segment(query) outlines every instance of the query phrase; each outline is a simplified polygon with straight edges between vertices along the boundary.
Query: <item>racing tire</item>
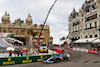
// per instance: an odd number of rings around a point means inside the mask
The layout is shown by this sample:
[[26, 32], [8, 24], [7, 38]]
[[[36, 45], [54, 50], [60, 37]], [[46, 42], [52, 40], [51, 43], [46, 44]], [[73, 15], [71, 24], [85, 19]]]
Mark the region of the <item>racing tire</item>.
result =
[[54, 59], [54, 63], [58, 62], [56, 61], [58, 60]]
[[61, 61], [58, 59], [57, 59], [56, 63], [57, 61], [57, 63]]
[[65, 59], [68, 60], [68, 57]]
[[65, 60], [68, 60], [68, 57], [64, 57]]

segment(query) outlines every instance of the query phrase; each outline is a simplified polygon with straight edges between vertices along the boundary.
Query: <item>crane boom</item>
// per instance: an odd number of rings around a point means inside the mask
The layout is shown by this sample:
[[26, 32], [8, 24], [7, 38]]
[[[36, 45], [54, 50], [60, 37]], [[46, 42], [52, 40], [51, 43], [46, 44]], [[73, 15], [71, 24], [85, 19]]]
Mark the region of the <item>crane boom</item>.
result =
[[43, 25], [40, 33], [37, 39], [38, 45], [39, 47], [39, 39], [41, 35], [46, 22], [51, 11], [57, 0], [55, 0], [55, 1], [49, 10], [47, 16], [46, 17]]

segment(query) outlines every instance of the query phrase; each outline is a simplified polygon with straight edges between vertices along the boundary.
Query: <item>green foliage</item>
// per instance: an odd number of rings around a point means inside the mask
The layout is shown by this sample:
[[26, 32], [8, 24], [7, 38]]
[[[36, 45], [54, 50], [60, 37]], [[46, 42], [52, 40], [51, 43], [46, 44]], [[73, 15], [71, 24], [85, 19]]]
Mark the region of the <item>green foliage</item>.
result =
[[14, 38], [14, 34], [8, 34], [7, 37]]
[[35, 32], [31, 29], [28, 29], [28, 35], [34, 36], [32, 37], [34, 38], [38, 33], [39, 35], [39, 31]]
[[25, 22], [23, 21], [22, 21], [19, 17], [20, 22], [20, 26]]

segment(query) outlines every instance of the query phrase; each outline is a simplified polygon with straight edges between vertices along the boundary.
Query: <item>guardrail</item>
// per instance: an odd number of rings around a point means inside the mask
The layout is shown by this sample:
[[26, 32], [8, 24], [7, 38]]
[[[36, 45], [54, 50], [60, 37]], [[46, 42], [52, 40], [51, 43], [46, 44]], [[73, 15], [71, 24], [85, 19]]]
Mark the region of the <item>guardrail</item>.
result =
[[37, 55], [31, 56], [27, 56], [13, 57], [4, 57], [0, 58], [0, 66], [7, 65], [19, 64], [26, 63], [39, 62], [45, 59], [43, 58], [46, 57], [52, 57], [53, 55], [57, 55], [55, 54], [51, 54], [49, 55]]
[[68, 47], [69, 50], [77, 51], [90, 53], [100, 55], [100, 51], [96, 50], [86, 49], [80, 48], [76, 48]]

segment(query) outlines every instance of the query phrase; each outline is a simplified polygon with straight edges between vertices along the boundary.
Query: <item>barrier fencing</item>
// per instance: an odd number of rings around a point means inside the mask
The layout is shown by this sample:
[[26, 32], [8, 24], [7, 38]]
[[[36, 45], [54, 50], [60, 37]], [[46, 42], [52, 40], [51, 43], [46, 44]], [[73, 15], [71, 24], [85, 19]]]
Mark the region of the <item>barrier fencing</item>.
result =
[[85, 49], [81, 48], [76, 48], [68, 47], [69, 50], [79, 51], [84, 52], [95, 54], [100, 55], [100, 51], [96, 50]]
[[52, 57], [52, 56], [57, 54], [52, 54], [50, 55], [39, 55], [31, 56], [27, 56], [13, 57], [4, 57], [0, 58], [0, 66], [7, 65], [19, 64], [26, 63], [39, 62], [45, 59], [43, 58], [46, 57]]

